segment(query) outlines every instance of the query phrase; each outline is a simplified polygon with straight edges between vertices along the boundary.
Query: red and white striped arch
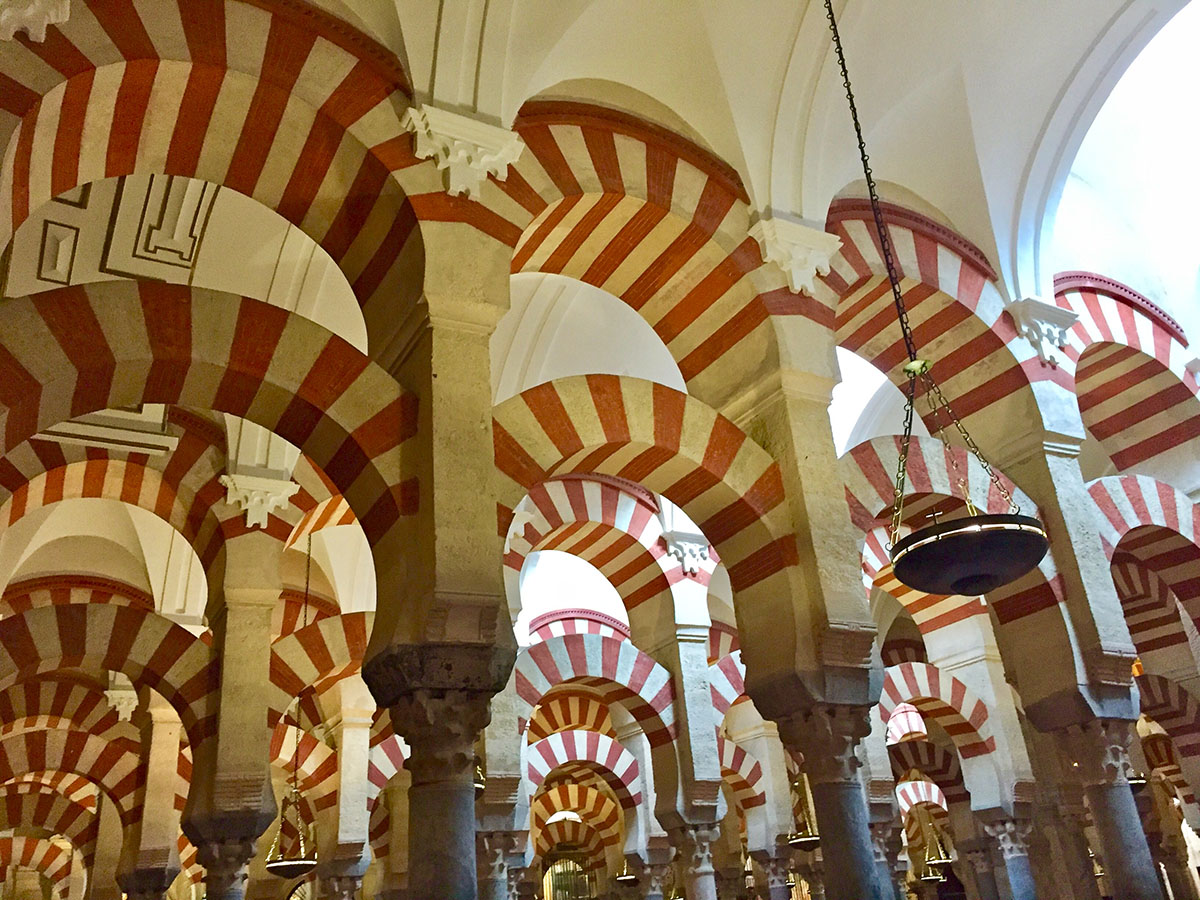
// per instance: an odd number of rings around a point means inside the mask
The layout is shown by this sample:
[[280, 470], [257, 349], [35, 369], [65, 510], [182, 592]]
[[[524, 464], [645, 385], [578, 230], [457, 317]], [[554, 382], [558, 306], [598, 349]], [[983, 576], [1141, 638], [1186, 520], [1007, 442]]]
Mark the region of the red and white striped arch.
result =
[[1100, 440], [1119, 471], [1160, 462], [1155, 458], [1183, 450], [1181, 446], [1200, 434], [1200, 405], [1197, 401], [1197, 377], [1185, 367], [1193, 355], [1187, 349], [1187, 340], [1178, 324], [1151, 301], [1119, 282], [1088, 272], [1065, 272], [1055, 277], [1056, 303], [1077, 313], [1080, 318], [1069, 331], [1065, 354], [1075, 365], [1075, 389], [1082, 417], [1092, 434]]
[[722, 717], [735, 704], [747, 696], [745, 692], [745, 667], [741, 660], [741, 651], [736, 651], [709, 666], [709, 675], [710, 691], [714, 709], [718, 717]]
[[28, 42], [0, 57], [0, 76], [4, 84], [0, 132], [8, 137], [0, 179], [0, 247], [33, 210], [53, 197], [91, 181], [139, 172], [199, 178], [253, 197], [314, 238], [341, 268], [364, 309], [370, 333], [387, 324], [387, 310], [415, 282], [408, 275], [420, 254], [416, 212], [405, 194], [433, 191], [431, 218], [470, 204], [448, 204], [433, 163], [423, 164], [412, 155], [412, 138], [401, 129], [401, 111], [408, 105], [407, 82], [394, 55], [342, 22], [317, 10], [299, 10], [288, 3], [229, 0], [161, 0], [147, 8], [93, 1], [76, 3], [69, 21], [51, 29], [44, 44]]
[[574, 812], [599, 833], [603, 847], [617, 846], [621, 840], [624, 814], [620, 806], [611, 798], [601, 791], [586, 785], [564, 783], [549, 788], [537, 794], [530, 802], [530, 832], [535, 838], [546, 826], [547, 820], [557, 813], [565, 811]]
[[[614, 585], [628, 610], [669, 591], [670, 586], [687, 577], [680, 560], [668, 552], [656, 497], [642, 487], [613, 477], [563, 475], [535, 485], [516, 507], [507, 532], [504, 565], [518, 574], [530, 552], [554, 550], [570, 553], [592, 564]], [[712, 549], [702, 571], [705, 582], [720, 559]]]
[[[995, 285], [996, 274], [983, 252], [951, 230], [918, 213], [885, 202], [883, 212], [902, 279], [901, 286], [917, 342], [934, 365], [932, 372], [959, 416], [967, 418], [1017, 394], [1028, 394], [1032, 382], [1049, 379], [1069, 388], [1069, 375], [1040, 364], [1032, 345], [1020, 337]], [[842, 239], [842, 248], [832, 261], [830, 274], [819, 280], [817, 297], [829, 308], [836, 308], [835, 324], [837, 344], [867, 359], [901, 387], [908, 381], [900, 369], [907, 360], [869, 206], [864, 200], [844, 199], [831, 204], [825, 228]]]
[[948, 819], [949, 804], [942, 790], [933, 782], [925, 780], [910, 780], [899, 783], [896, 787], [895, 792], [901, 818], [907, 819], [909, 812], [915, 807], [928, 808], [935, 819], [944, 821]]
[[[497, 207], [524, 229], [513, 256], [512, 271], [561, 274], [592, 284], [623, 300], [652, 326], [678, 364], [691, 393], [703, 396], [726, 389], [721, 377], [739, 354], [729, 352], [765, 329], [771, 302], [809, 308], [783, 288], [782, 275], [764, 267], [760, 249], [748, 233], [750, 212], [746, 192], [734, 170], [695, 145], [663, 129], [618, 111], [572, 102], [527, 102], [513, 124], [528, 148], [498, 187]], [[759, 295], [764, 280], [780, 289]]]
[[101, 669], [126, 674], [136, 685], [145, 685], [161, 693], [177, 712], [193, 746], [215, 733], [215, 696], [218, 680], [211, 649], [200, 639], [156, 613], [127, 606], [88, 604], [72, 604], [31, 609], [3, 620], [0, 628], [0, 691], [25, 678], [65, 668]]
[[526, 732], [528, 743], [535, 743], [556, 732], [574, 730], [593, 732], [607, 735], [615, 739], [616, 732], [610, 717], [608, 706], [595, 693], [574, 686], [554, 690], [539, 702], [529, 721]]
[[1186, 495], [1172, 486], [1143, 475], [1121, 475], [1099, 478], [1088, 484], [1088, 491], [1098, 509], [1097, 522], [1105, 551], [1111, 560], [1119, 550], [1132, 556], [1169, 586], [1193, 621], [1200, 621], [1200, 510]]
[[273, 730], [269, 753], [270, 762], [290, 779], [294, 764], [298, 784], [304, 800], [314, 813], [334, 807], [338, 797], [338, 760], [336, 750], [307, 732], [280, 722]]
[[273, 726], [283, 715], [296, 697], [308, 689], [318, 695], [339, 680], [359, 671], [366, 648], [373, 613], [358, 612], [326, 617], [282, 637], [272, 643], [270, 669], [271, 692], [268, 702], [269, 721]]
[[337, 493], [318, 503], [303, 514], [300, 521], [295, 524], [285, 543], [286, 548], [302, 545], [309, 535], [328, 528], [354, 524], [358, 521], [348, 503]]
[[66, 882], [75, 867], [84, 868], [82, 856], [78, 852], [45, 838], [13, 836], [0, 838], [0, 872], [7, 874], [11, 867], [21, 867], [36, 870], [51, 883], [52, 891], [59, 896], [65, 896]]
[[913, 741], [887, 746], [893, 777], [899, 782], [914, 772], [918, 773], [926, 780], [932, 781], [941, 789], [948, 804], [970, 801], [970, 796], [965, 784], [958, 755], [954, 752], [929, 741]]
[[605, 863], [604, 852], [605, 844], [604, 839], [599, 830], [587, 822], [568, 819], [561, 819], [546, 825], [533, 836], [534, 854], [535, 861], [543, 858], [553, 851], [558, 845], [564, 845], [583, 853], [587, 861], [586, 869], [593, 870], [602, 868]]
[[629, 642], [596, 635], [568, 635], [534, 644], [519, 654], [514, 668], [517, 699], [518, 729], [523, 731], [532, 714], [532, 710], [550, 690], [560, 684], [575, 682], [603, 689], [605, 703], [620, 702], [641, 725], [653, 748], [669, 744], [676, 735], [673, 681], [669, 672]]
[[713, 622], [709, 632], [709, 638], [708, 661], [710, 666], [727, 656], [740, 649], [740, 638], [736, 626], [720, 622]]
[[28, 784], [13, 784], [0, 791], [0, 831], [27, 828], [34, 828], [65, 838], [79, 854], [85, 867], [90, 871], [95, 853], [98, 830], [98, 820], [94, 810], [72, 801], [63, 795], [44, 786]]
[[[44, 292], [36, 297], [8, 299], [0, 308], [0, 401], [6, 414], [3, 449], [9, 449], [47, 426], [94, 410], [156, 402], [215, 410], [250, 419], [298, 446], [335, 482], [358, 515], [374, 553], [391, 557], [388, 551], [401, 552], [405, 523], [416, 507], [416, 479], [406, 469], [401, 448], [416, 432], [416, 399], [357, 350], [305, 318], [261, 302], [222, 293], [154, 283], [113, 282]], [[398, 566], [381, 564], [376, 567], [385, 583]]]
[[1152, 771], [1162, 776], [1183, 804], [1187, 806], [1193, 815], [1200, 813], [1194, 791], [1182, 772], [1173, 742], [1168, 735], [1155, 733], [1141, 739], [1143, 754]]
[[44, 677], [18, 683], [0, 693], [0, 737], [22, 730], [65, 726], [102, 736], [109, 736], [122, 724], [126, 725], [135, 739], [139, 738], [139, 732], [127, 723], [121, 723], [117, 712], [110, 704], [103, 690], [93, 684], [69, 678]]
[[406, 747], [401, 738], [394, 734], [372, 736], [368, 759], [367, 785], [367, 807], [373, 809], [380, 794], [394, 775], [403, 767], [406, 754]]
[[1173, 681], [1155, 674], [1143, 674], [1135, 677], [1139, 689], [1142, 713], [1159, 724], [1174, 743], [1179, 755], [1183, 757], [1200, 757], [1200, 702], [1188, 691]]
[[529, 389], [495, 407], [493, 429], [497, 467], [502, 475], [498, 516], [505, 532], [520, 498], [551, 476], [582, 472], [612, 475], [638, 483], [678, 504], [693, 519], [722, 557], [735, 592], [755, 588], [755, 601], [778, 606], [779, 618], [774, 621], [777, 638], [779, 622], [792, 621], [792, 607], [784, 604], [786, 569], [798, 559], [780, 469], [771, 456], [728, 420], [694, 398], [657, 384], [623, 376], [591, 375], [564, 378]]
[[992, 753], [996, 745], [986, 704], [958, 679], [928, 664], [907, 663], [886, 669], [879, 709], [884, 723], [888, 722], [897, 706], [905, 702], [916, 707], [928, 721], [938, 723], [953, 741], [960, 755], [966, 758]]
[[[1140, 658], [1145, 662], [1154, 654], [1168, 653], [1174, 658], [1181, 650], [1189, 663], [1192, 658], [1186, 647], [1188, 640], [1181, 621], [1182, 610], [1172, 590], [1162, 579], [1129, 554], [1119, 553], [1113, 559], [1111, 571], [1126, 622]], [[1179, 650], [1169, 651], [1173, 646]]]
[[41, 770], [14, 775], [0, 783], [0, 790], [19, 789], [40, 790], [45, 789], [57, 792], [72, 802], [94, 812], [97, 808], [100, 789], [95, 783], [84, 777], [72, 772], [55, 770]]
[[122, 823], [128, 825], [141, 815], [137, 796], [141, 781], [139, 745], [124, 741], [110, 741], [85, 732], [56, 729], [11, 736], [0, 740], [0, 785], [22, 774], [48, 771], [73, 773], [90, 781], [106, 793], [119, 810]]
[[641, 802], [640, 771], [637, 759], [617, 741], [606, 735], [594, 732], [574, 731], [555, 732], [530, 746], [527, 753], [527, 774], [534, 795], [549, 775], [560, 768], [585, 769], [598, 776], [609, 786], [623, 808], [632, 810]]
[[[931, 595], [911, 588], [895, 578], [887, 550], [890, 509], [894, 499], [894, 480], [901, 440], [899, 436], [883, 436], [864, 442], [843, 455], [839, 463], [852, 520], [865, 534], [862, 566], [866, 582], [894, 596], [910, 614], [923, 635], [967, 618], [988, 613], [980, 597]], [[955, 514], [963, 510], [968, 499], [980, 512], [1002, 513], [1011, 511], [1008, 503], [977, 459], [963, 448], [949, 446], [934, 438], [914, 436], [909, 446], [904, 525], [915, 529], [926, 524], [930, 514]], [[1023, 512], [1037, 516], [1036, 504], [1006, 476], [997, 471], [997, 475]]]
[[766, 801], [761, 763], [731, 739], [718, 734], [717, 739], [717, 748], [723, 777], [730, 788], [736, 803], [743, 811], [764, 805]]
[[131, 607], [149, 612], [155, 612], [155, 599], [144, 591], [122, 582], [93, 575], [57, 575], [38, 576], [9, 584], [0, 598], [0, 609], [5, 617], [24, 613], [29, 610], [72, 604], [106, 604]]

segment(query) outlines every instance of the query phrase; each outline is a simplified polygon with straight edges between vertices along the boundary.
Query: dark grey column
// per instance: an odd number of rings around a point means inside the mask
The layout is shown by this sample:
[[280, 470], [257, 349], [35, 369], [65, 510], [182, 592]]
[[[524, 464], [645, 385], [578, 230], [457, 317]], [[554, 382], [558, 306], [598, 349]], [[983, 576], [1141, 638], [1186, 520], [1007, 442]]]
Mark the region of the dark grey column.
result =
[[809, 778], [821, 840], [822, 863], [826, 871], [836, 873], [825, 887], [827, 900], [882, 900], [878, 882], [874, 848], [869, 829], [869, 812], [865, 794], [857, 773], [860, 763], [855, 754], [856, 745], [870, 732], [867, 706], [820, 704], [779, 721], [780, 732], [786, 746], [797, 748], [804, 756], [804, 769]]
[[876, 869], [881, 900], [905, 900], [897, 895], [892, 875], [895, 863], [893, 835], [897, 829], [893, 822], [877, 822], [870, 823], [870, 829], [875, 857]]
[[1029, 856], [1028, 841], [1032, 823], [1024, 819], [997, 819], [984, 825], [986, 833], [997, 842], [1001, 851], [1012, 900], [1037, 900], [1038, 895]]
[[1131, 722], [1118, 719], [1095, 719], [1080, 725], [1073, 725], [1059, 732], [1065, 750], [1078, 768], [1094, 826], [1098, 834], [1107, 875], [1114, 900], [1163, 900], [1163, 895], [1128, 779], [1129, 760], [1128, 749], [1131, 736]]

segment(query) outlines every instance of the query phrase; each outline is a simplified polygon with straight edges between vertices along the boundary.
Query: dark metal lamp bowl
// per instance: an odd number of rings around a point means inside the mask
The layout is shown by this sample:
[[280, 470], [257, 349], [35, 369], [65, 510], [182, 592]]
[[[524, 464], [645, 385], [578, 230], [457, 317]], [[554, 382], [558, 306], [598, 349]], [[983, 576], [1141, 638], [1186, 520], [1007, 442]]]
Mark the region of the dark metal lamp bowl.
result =
[[895, 544], [891, 552], [894, 574], [899, 581], [910, 587], [930, 594], [975, 596], [986, 593], [1018, 579], [1039, 564], [1048, 549], [1048, 540], [1042, 524], [1036, 518], [1012, 514], [990, 514], [963, 517], [945, 521], [916, 530]]

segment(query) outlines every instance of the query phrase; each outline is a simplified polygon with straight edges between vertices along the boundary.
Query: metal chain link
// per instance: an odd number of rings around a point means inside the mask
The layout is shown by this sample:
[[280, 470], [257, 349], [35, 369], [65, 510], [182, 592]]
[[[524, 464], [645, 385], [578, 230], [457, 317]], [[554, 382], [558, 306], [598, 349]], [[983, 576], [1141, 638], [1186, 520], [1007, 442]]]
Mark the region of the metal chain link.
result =
[[[917, 378], [921, 379], [932, 407], [935, 400], [944, 409], [969, 450], [979, 461], [995, 486], [1015, 513], [1021, 508], [1013, 502], [1011, 494], [987, 461], [954, 412], [929, 371], [930, 363], [918, 358], [889, 232], [884, 219], [849, 75], [844, 51], [831, 0], [823, 0], [855, 133], [873, 218], [898, 320], [909, 361], [904, 367], [908, 380], [905, 392], [904, 430], [897, 465], [889, 541], [893, 544], [898, 540], [902, 517], [907, 476], [907, 463], [911, 439]], [[973, 507], [968, 495], [968, 507]], [[938, 425], [937, 434], [943, 431]]]

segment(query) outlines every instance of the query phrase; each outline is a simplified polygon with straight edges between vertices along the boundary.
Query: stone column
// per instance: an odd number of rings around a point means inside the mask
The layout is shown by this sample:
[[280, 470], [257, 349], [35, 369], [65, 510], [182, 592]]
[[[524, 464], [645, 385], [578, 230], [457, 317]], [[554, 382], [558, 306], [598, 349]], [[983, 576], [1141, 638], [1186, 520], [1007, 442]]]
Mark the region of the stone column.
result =
[[1120, 719], [1095, 719], [1060, 731], [1064, 749], [1075, 764], [1085, 791], [1093, 824], [1098, 834], [1108, 882], [1111, 886], [1114, 900], [1162, 900], [1162, 893], [1128, 778], [1128, 749], [1131, 738], [1131, 722]]
[[717, 884], [719, 900], [742, 900], [746, 897], [745, 876], [744, 868], [736, 867], [718, 869], [717, 878]]
[[1081, 788], [1077, 785], [1062, 786], [1059, 792], [1059, 814], [1064, 820], [1056, 830], [1059, 839], [1067, 874], [1075, 900], [1100, 900], [1100, 892], [1094, 872], [1086, 830], [1089, 823], [1089, 817], [1083, 801]]
[[865, 794], [857, 773], [860, 762], [854, 753], [858, 742], [870, 732], [868, 707], [822, 704], [780, 721], [781, 734], [786, 745], [797, 749], [803, 754], [805, 771], [809, 778], [821, 840], [822, 862], [839, 876], [826, 887], [829, 900], [880, 900], [874, 848], [869, 828], [869, 814]]
[[966, 858], [973, 875], [979, 900], [1000, 900], [994, 865], [988, 839], [973, 839], [968, 841], [959, 842], [957, 850]]
[[517, 848], [521, 836], [514, 832], [477, 832], [476, 837], [476, 856], [478, 875], [478, 888], [479, 900], [507, 900], [510, 884], [508, 858]]
[[106, 793], [101, 791], [97, 798], [98, 829], [95, 854], [88, 889], [88, 900], [121, 900], [122, 891], [116, 880], [123, 840], [123, 833], [119, 810]]
[[198, 852], [198, 860], [205, 870], [207, 900], [243, 900], [248, 867], [257, 840], [275, 819], [277, 808], [270, 774], [267, 711], [272, 617], [282, 590], [279, 571], [280, 542], [258, 529], [225, 542], [223, 590], [210, 604], [209, 615], [214, 647], [221, 662], [216, 734], [193, 748], [193, 778], [182, 820], [183, 830]]
[[672, 843], [677, 849], [685, 885], [686, 900], [718, 900], [712, 846], [718, 835], [718, 826], [706, 824], [694, 825], [689, 824], [671, 830], [670, 835]]
[[1188, 863], [1188, 855], [1186, 843], [1181, 832], [1170, 834], [1162, 832], [1152, 848], [1152, 853], [1156, 862], [1161, 864], [1174, 900], [1200, 900]]
[[367, 804], [370, 741], [375, 705], [361, 677], [354, 675], [338, 682], [339, 713], [330, 724], [336, 739], [338, 800], [332, 823], [318, 829], [319, 850], [318, 883], [321, 900], [337, 900], [348, 892], [352, 895], [359, 889], [370, 861], [369, 840], [369, 812]]
[[985, 833], [998, 843], [1002, 853], [1011, 896], [1015, 900], [1036, 900], [1038, 894], [1029, 855], [1028, 841], [1032, 824], [1026, 819], [1005, 818], [992, 821], [984, 825]]
[[177, 712], [158, 694], [144, 689], [141, 700], [142, 706], [134, 717], [141, 730], [144, 779], [143, 801], [144, 813], [128, 832], [129, 845], [124, 848], [118, 881], [123, 892], [132, 900], [161, 900], [180, 870], [178, 851], [179, 815], [174, 805], [179, 781], [178, 767], [182, 726]]
[[408, 797], [410, 822], [408, 889], [411, 897], [452, 900], [477, 900], [475, 850], [474, 746], [477, 735], [488, 721], [490, 693], [464, 690], [418, 690], [401, 698], [391, 707], [392, 724], [407, 740], [412, 754], [405, 764], [413, 777]]
[[23, 867], [14, 867], [13, 884], [13, 900], [43, 900], [42, 877], [37, 869]]
[[897, 828], [893, 822], [872, 822], [870, 827], [881, 900], [904, 900], [896, 896], [892, 873], [899, 846], [894, 839]]
[[826, 900], [826, 892], [823, 878], [824, 872], [824, 864], [819, 860], [813, 859], [802, 863], [797, 866], [797, 871], [808, 884], [812, 900]]

